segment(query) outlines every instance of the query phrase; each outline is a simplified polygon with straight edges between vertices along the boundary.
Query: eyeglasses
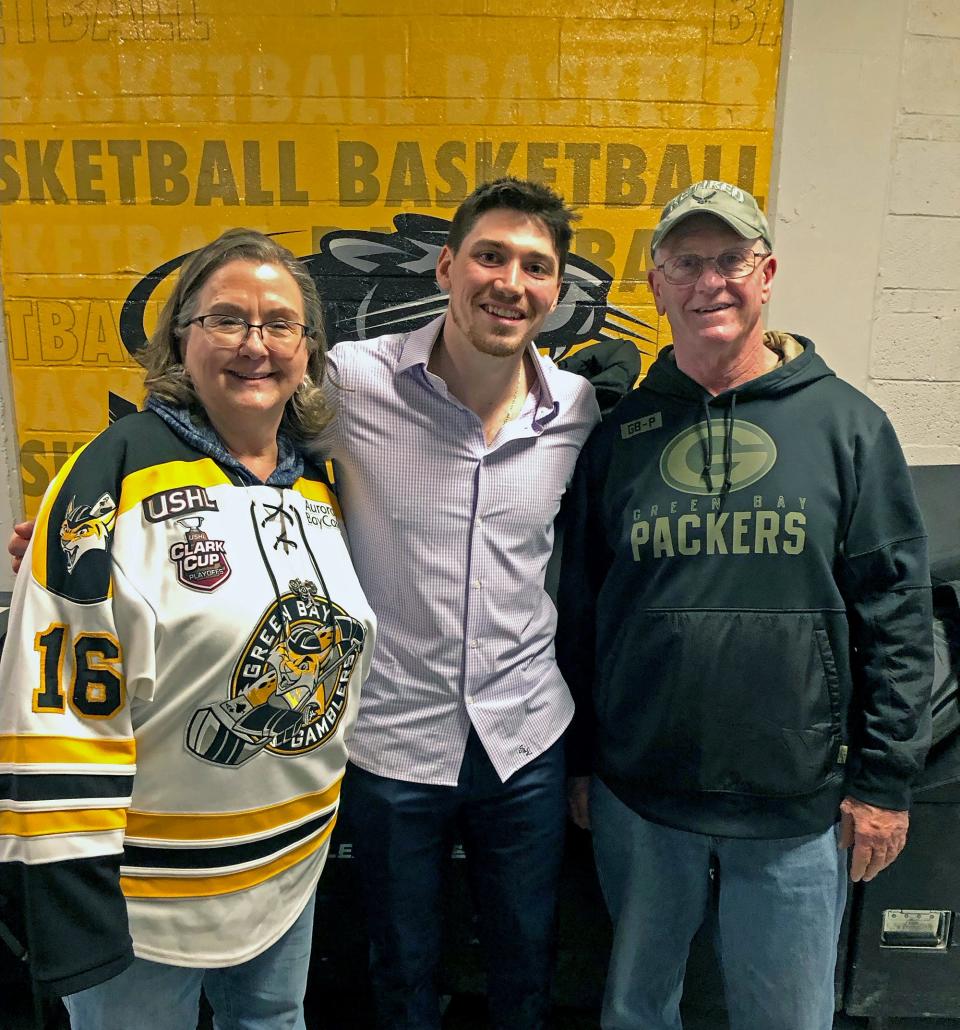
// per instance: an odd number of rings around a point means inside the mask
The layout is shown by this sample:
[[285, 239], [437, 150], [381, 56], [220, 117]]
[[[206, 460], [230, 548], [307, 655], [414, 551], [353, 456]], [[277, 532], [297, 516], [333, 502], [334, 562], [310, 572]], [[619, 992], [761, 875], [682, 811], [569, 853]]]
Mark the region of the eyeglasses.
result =
[[251, 323], [239, 316], [224, 314], [207, 314], [190, 319], [186, 324], [198, 324], [207, 332], [212, 343], [218, 346], [228, 347], [239, 346], [247, 337], [251, 330], [258, 329], [265, 346], [275, 351], [292, 351], [305, 335], [309, 335], [309, 327], [304, 324], [284, 319], [274, 319], [262, 324]]
[[687, 285], [698, 282], [706, 264], [712, 264], [720, 276], [728, 280], [744, 278], [750, 274], [764, 258], [770, 256], [770, 252], [759, 253], [747, 248], [735, 248], [723, 252], [715, 257], [704, 257], [694, 254], [682, 254], [668, 259], [655, 267], [662, 272], [668, 283], [675, 285]]

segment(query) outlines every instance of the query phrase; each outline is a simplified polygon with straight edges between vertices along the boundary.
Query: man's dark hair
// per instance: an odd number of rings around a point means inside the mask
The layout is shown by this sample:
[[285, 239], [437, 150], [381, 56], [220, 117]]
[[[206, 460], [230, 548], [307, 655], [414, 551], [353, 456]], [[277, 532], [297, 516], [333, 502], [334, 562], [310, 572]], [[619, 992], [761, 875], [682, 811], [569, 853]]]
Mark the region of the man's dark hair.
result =
[[550, 233], [559, 259], [558, 276], [563, 273], [573, 234], [572, 222], [580, 218], [553, 189], [538, 182], [510, 177], [504, 177], [480, 185], [460, 204], [453, 217], [446, 242], [451, 251], [456, 252], [479, 218], [490, 210], [505, 209], [518, 211], [540, 220]]

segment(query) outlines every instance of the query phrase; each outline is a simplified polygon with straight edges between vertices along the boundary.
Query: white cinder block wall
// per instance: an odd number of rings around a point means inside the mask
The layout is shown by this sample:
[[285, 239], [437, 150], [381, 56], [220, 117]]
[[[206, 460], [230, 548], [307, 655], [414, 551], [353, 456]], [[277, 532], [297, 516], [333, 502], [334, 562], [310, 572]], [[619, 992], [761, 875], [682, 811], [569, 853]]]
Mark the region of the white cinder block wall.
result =
[[887, 410], [901, 434], [909, 459], [915, 464], [960, 463], [960, 4], [955, 0], [909, 0], [900, 75], [890, 195], [886, 209], [869, 367], [869, 393]]
[[871, 395], [891, 416], [911, 465], [960, 464], [960, 3], [953, 0], [787, 0], [772, 192], [776, 249], [781, 263], [768, 323], [810, 335], [836, 372]]

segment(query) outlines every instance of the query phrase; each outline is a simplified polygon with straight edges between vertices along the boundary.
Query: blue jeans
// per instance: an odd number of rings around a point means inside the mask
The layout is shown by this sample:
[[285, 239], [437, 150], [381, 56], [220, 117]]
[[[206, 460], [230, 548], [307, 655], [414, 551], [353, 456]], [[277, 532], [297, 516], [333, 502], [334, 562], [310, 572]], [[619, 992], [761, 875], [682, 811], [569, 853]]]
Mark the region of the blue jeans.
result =
[[614, 939], [602, 1011], [602, 1030], [681, 1030], [679, 1005], [690, 942], [706, 915], [710, 892], [709, 869], [712, 858], [719, 866], [719, 943], [730, 1030], [830, 1030], [833, 1022], [836, 949], [846, 896], [846, 855], [838, 850], [836, 828], [810, 836], [772, 840], [721, 838], [674, 829], [642, 819], [595, 778], [591, 790], [591, 822], [600, 883], [614, 924]]
[[303, 1008], [313, 931], [314, 895], [289, 930], [265, 952], [242, 964], [219, 968], [192, 968], [158, 963], [138, 958], [123, 972], [107, 982], [63, 998], [70, 1015], [72, 1030], [130, 1030], [141, 1027], [151, 1030], [197, 1030], [201, 986], [214, 1010], [214, 1030], [305, 1030]]
[[457, 786], [426, 785], [380, 777], [349, 764], [342, 793], [342, 809], [352, 831], [370, 934], [370, 972], [380, 1026], [387, 1030], [438, 1030], [441, 1025], [437, 981], [441, 949], [442, 880], [455, 829], [462, 832], [470, 887], [479, 922], [479, 934], [486, 962], [491, 1025], [497, 1028], [536, 1030], [546, 1025], [554, 953], [556, 897], [565, 831], [564, 758], [560, 740], [502, 784], [475, 733], [471, 732]]

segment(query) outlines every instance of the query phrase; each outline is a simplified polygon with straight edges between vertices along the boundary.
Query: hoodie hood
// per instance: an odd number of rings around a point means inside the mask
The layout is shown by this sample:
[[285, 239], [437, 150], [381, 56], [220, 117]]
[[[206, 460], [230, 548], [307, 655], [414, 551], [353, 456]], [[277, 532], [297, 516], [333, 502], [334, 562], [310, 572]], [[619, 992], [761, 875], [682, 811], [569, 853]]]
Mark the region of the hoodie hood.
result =
[[714, 436], [712, 428], [714, 418], [721, 417], [724, 424], [723, 440], [724, 476], [721, 494], [725, 495], [731, 488], [733, 432], [737, 404], [753, 399], [781, 396], [804, 388], [824, 378], [835, 377], [834, 373], [816, 353], [813, 342], [805, 337], [769, 329], [764, 335], [764, 344], [779, 356], [781, 362], [768, 372], [715, 396], [677, 367], [673, 345], [663, 348], [641, 385], [641, 389], [696, 405], [700, 408], [706, 428], [701, 441], [703, 460], [702, 477], [707, 490], [713, 492]]
[[769, 372], [715, 396], [677, 367], [673, 345], [663, 348], [642, 383], [642, 387], [658, 394], [700, 402], [703, 398], [717, 406], [728, 405], [733, 397], [741, 399], [763, 396], [775, 396], [794, 391], [835, 374], [817, 354], [812, 340], [799, 335], [769, 330], [764, 333], [764, 344], [780, 356], [782, 362]]

